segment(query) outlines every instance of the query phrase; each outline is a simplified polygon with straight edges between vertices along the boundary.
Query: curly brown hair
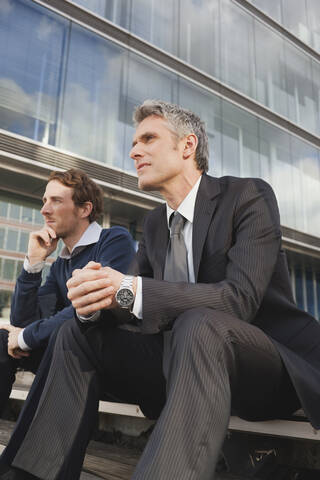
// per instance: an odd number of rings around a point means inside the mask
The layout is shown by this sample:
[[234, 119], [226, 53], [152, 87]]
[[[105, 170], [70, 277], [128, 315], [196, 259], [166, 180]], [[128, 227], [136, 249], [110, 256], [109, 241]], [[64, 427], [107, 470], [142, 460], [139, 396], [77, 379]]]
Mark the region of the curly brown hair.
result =
[[49, 182], [53, 180], [58, 181], [65, 186], [73, 188], [73, 194], [72, 199], [77, 207], [86, 202], [91, 202], [93, 207], [89, 217], [89, 221], [90, 223], [98, 219], [101, 215], [103, 211], [103, 191], [85, 172], [79, 169], [71, 169], [62, 172], [58, 171], [51, 171], [48, 181]]

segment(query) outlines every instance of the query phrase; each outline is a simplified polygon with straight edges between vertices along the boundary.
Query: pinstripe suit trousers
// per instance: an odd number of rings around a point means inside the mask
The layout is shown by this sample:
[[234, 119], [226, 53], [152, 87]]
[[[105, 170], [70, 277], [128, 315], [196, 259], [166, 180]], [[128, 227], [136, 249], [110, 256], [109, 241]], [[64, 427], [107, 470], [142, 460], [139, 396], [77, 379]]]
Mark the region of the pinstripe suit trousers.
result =
[[[45, 480], [75, 480], [79, 477], [86, 447], [95, 424], [99, 397], [103, 388], [124, 400], [138, 402], [147, 407], [157, 402], [156, 410], [159, 418], [133, 475], [132, 480], [213, 480], [218, 455], [225, 437], [231, 409], [241, 416], [250, 420], [273, 418], [290, 413], [300, 406], [281, 359], [273, 343], [259, 328], [217, 311], [202, 308], [187, 311], [176, 319], [171, 331], [165, 332], [164, 350], [162, 355], [162, 335], [143, 335], [122, 331], [117, 328], [106, 330], [98, 326], [82, 334], [75, 320], [64, 324], [58, 334], [55, 344], [43, 363], [48, 363], [51, 354], [50, 367], [42, 365], [40, 370], [48, 373], [46, 380], [38, 378], [38, 385], [32, 391], [4, 457], [6, 461]], [[116, 341], [119, 332], [123, 342], [126, 337], [123, 349], [117, 344], [111, 355], [105, 353]], [[129, 392], [137, 382], [142, 391]], [[116, 380], [111, 378], [113, 369], [117, 372]], [[162, 391], [166, 387], [166, 398]], [[150, 390], [157, 393], [150, 396]]]

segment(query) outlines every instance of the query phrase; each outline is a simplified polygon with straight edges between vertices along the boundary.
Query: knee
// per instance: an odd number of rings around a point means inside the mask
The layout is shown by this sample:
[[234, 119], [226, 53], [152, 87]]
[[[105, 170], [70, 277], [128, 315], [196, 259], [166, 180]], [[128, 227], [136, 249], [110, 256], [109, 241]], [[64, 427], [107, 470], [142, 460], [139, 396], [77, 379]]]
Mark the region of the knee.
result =
[[189, 310], [180, 315], [176, 320], [173, 327], [173, 335], [174, 339], [188, 348], [194, 348], [198, 346], [203, 349], [209, 349], [212, 347], [216, 348], [218, 343], [222, 346], [230, 344], [232, 337], [233, 325], [237, 325], [238, 320], [225, 313], [208, 308], [203, 307]]

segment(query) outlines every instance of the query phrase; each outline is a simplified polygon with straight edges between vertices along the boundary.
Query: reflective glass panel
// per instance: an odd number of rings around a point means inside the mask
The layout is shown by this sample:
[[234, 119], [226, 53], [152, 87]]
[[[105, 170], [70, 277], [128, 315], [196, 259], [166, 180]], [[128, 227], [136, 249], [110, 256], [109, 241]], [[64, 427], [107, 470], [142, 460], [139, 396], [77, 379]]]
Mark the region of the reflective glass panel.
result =
[[282, 19], [281, 6], [281, 0], [251, 0], [251, 1], [254, 5], [272, 18], [279, 22], [280, 23]]
[[220, 17], [219, 0], [182, 0], [180, 11], [179, 48], [179, 57], [198, 68], [218, 78], [220, 77], [220, 67], [219, 63], [220, 59]]
[[5, 245], [4, 246], [5, 238], [5, 228], [1, 227], [0, 228], [0, 249], [4, 249]]
[[291, 203], [295, 209], [295, 222], [291, 222], [291, 226], [295, 226], [298, 230], [307, 232], [316, 236], [320, 236], [320, 163], [317, 150], [306, 143], [293, 136], [291, 138], [292, 162], [292, 190], [293, 194], [290, 195]]
[[0, 128], [8, 130], [45, 143], [54, 143], [57, 112], [61, 87], [61, 74], [68, 21], [33, 2], [26, 0], [6, 0], [1, 2], [0, 13]]
[[23, 263], [25, 262], [21, 261], [17, 261], [16, 264], [16, 268], [15, 279], [19, 276], [21, 272], [23, 267]]
[[296, 267], [295, 270], [295, 276], [296, 296], [296, 303], [299, 308], [303, 310], [304, 310], [303, 290], [303, 283], [302, 272], [300, 267]]
[[4, 218], [8, 217], [7, 216], [8, 208], [8, 203], [3, 201], [0, 201], [0, 216]]
[[73, 25], [70, 41], [69, 58], [67, 70], [63, 113], [61, 117], [57, 142], [57, 146], [83, 156], [91, 158], [107, 164], [122, 167], [122, 155], [119, 155], [119, 145], [123, 145], [123, 130], [120, 120], [120, 106], [121, 92], [123, 88], [123, 79], [121, 75], [123, 68], [123, 59], [126, 55], [124, 50], [110, 42], [76, 25]]
[[310, 41], [310, 33], [309, 29], [307, 25], [306, 6], [305, 0], [282, 0], [283, 18], [283, 25], [296, 36], [309, 45]]
[[14, 204], [15, 203], [10, 203], [9, 206], [9, 218], [11, 219], [20, 221], [20, 214], [21, 212], [20, 205]]
[[314, 96], [312, 75], [311, 70], [311, 59], [294, 46], [287, 42], [285, 46], [285, 52], [287, 75], [288, 112], [290, 120], [315, 133], [319, 132], [319, 119], [317, 115], [317, 100]]
[[23, 207], [22, 210], [22, 222], [29, 223], [33, 223], [33, 209], [29, 207]]
[[[2, 290], [0, 292], [0, 320], [4, 320], [8, 321], [10, 317], [10, 311], [11, 299], [12, 291]], [[3, 259], [0, 259], [0, 263], [1, 261]]]
[[254, 47], [253, 24], [253, 17], [249, 15], [234, 3], [229, 0], [221, 0], [221, 47], [220, 51], [221, 57], [221, 79], [229, 85], [247, 95], [255, 98], [256, 90], [254, 68]]
[[8, 229], [7, 234], [6, 248], [9, 250], [13, 251], [17, 251], [18, 243], [18, 233], [20, 233], [16, 230], [14, 230]]
[[19, 248], [19, 252], [23, 253], [27, 253], [28, 250], [28, 246], [29, 234], [26, 232], [21, 231], [20, 233]]
[[284, 54], [284, 43], [283, 38], [259, 21], [254, 21], [256, 55], [255, 59], [256, 63], [257, 99], [261, 103], [267, 106], [283, 116], [287, 116], [288, 112], [286, 85], [286, 70]]
[[310, 31], [311, 39], [311, 45], [316, 51], [320, 52], [320, 4], [319, 0], [306, 0], [307, 10], [307, 19]]
[[[177, 47], [178, 33], [179, 29], [176, 28], [178, 22], [179, 2], [170, 0], [132, 0], [132, 6], [130, 22], [130, 27], [131, 32], [141, 37], [151, 43], [166, 51], [176, 55], [178, 51]], [[187, 9], [187, 4], [183, 6]]]
[[124, 0], [71, 0], [75, 3], [101, 16], [106, 18], [111, 21], [125, 28], [129, 28], [129, 20], [130, 8], [131, 2]]
[[[275, 191], [278, 200], [281, 216], [281, 224], [295, 228], [296, 222], [295, 210], [293, 200], [296, 195], [299, 195], [300, 191], [294, 191], [293, 184], [291, 159], [290, 144], [290, 136], [286, 133], [277, 128], [270, 125], [266, 122], [259, 120], [260, 156], [261, 176], [271, 184]], [[285, 180], [285, 189], [284, 186], [284, 178]]]
[[3, 259], [3, 266], [2, 275], [4, 280], [13, 281], [15, 277], [15, 260], [7, 259]]
[[310, 315], [315, 315], [315, 304], [314, 291], [313, 276], [313, 272], [309, 270], [306, 270], [306, 284], [307, 304], [307, 311], [312, 314]]

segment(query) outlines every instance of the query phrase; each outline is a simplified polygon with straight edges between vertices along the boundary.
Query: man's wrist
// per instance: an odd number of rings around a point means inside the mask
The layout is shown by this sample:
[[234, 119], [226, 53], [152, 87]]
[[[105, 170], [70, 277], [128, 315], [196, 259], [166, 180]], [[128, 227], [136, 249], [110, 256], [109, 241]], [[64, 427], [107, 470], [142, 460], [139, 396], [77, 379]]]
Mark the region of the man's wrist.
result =
[[37, 273], [41, 272], [45, 265], [45, 261], [41, 261], [32, 265], [30, 263], [28, 256], [25, 257], [23, 268], [24, 266], [24, 270], [29, 273]]
[[34, 266], [34, 265], [45, 261], [47, 257], [43, 257], [28, 255], [27, 253], [26, 258], [28, 259], [30, 266]]
[[18, 344], [20, 349], [24, 351], [30, 351], [31, 349], [26, 343], [23, 336], [24, 329], [22, 330], [21, 330], [18, 336]]
[[79, 315], [77, 312], [77, 316], [80, 321], [80, 322], [85, 323], [95, 322], [99, 320], [101, 313], [100, 309], [99, 311], [93, 313], [88, 315]]

